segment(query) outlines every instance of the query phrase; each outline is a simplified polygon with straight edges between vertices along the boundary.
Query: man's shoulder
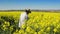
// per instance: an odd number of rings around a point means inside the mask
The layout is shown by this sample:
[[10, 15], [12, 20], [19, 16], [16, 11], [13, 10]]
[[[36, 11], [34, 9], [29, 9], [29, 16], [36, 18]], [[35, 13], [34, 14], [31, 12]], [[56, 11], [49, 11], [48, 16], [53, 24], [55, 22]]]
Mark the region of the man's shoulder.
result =
[[25, 15], [23, 16], [27, 15], [26, 12], [22, 12], [24, 13], [21, 13], [21, 15]]

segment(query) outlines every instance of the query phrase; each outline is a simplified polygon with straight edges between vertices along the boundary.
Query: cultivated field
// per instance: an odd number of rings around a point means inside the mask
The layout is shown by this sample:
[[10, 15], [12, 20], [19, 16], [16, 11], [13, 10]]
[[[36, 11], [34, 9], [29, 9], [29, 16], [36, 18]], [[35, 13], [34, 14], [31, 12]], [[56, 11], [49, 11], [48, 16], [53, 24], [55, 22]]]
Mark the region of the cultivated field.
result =
[[58, 12], [59, 13], [53, 12], [36, 12], [38, 11], [34, 12], [32, 10], [32, 13], [28, 15], [29, 19], [27, 22], [25, 19], [25, 24], [23, 25], [22, 26], [20, 30], [18, 32], [18, 27], [19, 19], [21, 12], [22, 11], [14, 11], [16, 12], [12, 11], [8, 12], [9, 11], [5, 12], [0, 12], [0, 34], [60, 34], [60, 13]]

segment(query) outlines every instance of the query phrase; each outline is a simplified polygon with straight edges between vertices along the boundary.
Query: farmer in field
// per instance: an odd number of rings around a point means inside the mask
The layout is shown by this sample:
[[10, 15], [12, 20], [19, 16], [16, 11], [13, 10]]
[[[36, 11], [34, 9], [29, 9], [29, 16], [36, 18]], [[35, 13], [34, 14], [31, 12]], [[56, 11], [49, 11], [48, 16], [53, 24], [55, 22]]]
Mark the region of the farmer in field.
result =
[[23, 21], [28, 20], [28, 14], [31, 13], [30, 9], [26, 10], [24, 11], [26, 12], [21, 13], [19, 23], [19, 27], [21, 27], [25, 22]]

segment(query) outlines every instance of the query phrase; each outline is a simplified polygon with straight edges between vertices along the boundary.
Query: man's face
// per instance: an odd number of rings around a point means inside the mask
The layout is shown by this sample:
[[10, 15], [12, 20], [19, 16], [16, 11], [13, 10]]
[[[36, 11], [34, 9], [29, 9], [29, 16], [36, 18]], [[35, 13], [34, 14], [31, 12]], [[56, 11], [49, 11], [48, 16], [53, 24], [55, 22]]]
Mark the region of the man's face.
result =
[[31, 14], [31, 11], [30, 12]]

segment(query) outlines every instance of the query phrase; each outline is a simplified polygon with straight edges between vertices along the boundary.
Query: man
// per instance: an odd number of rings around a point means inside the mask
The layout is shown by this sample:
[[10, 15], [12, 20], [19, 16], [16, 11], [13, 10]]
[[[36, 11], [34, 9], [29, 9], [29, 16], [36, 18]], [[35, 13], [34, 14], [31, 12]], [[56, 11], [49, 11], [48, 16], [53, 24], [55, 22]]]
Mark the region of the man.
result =
[[30, 9], [27, 10], [26, 9], [24, 13], [21, 13], [19, 24], [19, 28], [20, 27], [26, 22], [23, 21], [28, 20], [28, 14], [31, 13]]

